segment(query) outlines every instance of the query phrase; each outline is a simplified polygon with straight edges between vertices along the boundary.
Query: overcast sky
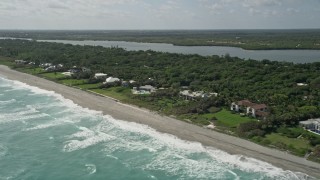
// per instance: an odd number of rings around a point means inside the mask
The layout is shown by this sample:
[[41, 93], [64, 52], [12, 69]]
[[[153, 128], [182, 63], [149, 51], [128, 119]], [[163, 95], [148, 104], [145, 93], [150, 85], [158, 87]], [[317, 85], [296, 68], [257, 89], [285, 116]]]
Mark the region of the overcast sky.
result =
[[313, 28], [320, 28], [320, 0], [0, 0], [0, 29], [270, 29]]

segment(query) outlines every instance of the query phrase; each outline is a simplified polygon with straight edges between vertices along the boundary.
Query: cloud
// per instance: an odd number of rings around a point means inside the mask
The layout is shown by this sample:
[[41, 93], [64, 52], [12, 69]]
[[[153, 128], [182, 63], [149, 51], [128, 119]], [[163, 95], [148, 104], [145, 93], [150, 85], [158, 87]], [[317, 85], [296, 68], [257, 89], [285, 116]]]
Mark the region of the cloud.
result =
[[300, 10], [293, 8], [287, 8], [286, 10], [289, 14], [293, 14], [300, 13]]
[[208, 0], [198, 0], [199, 4], [200, 2], [200, 7], [207, 9], [212, 14], [217, 14], [215, 15], [221, 14], [224, 10], [228, 9], [228, 5], [227, 7], [228, 2], [226, 1], [221, 0], [213, 2]]
[[170, 0], [159, 4], [155, 4], [151, 5], [149, 3], [148, 10], [149, 12], [153, 14], [158, 18], [172, 18], [172, 14], [176, 14], [180, 8], [178, 1], [174, 1]]
[[223, 9], [223, 5], [221, 4], [215, 3], [208, 6], [208, 7], [211, 11], [216, 12], [217, 12]]
[[10, 11], [18, 9], [14, 6], [12, 5], [2, 5], [1, 7], [0, 5], [0, 9], [3, 10]]
[[203, 28], [207, 29], [214, 28], [252, 28], [261, 27], [270, 28], [285, 27], [290, 28], [293, 24], [295, 28], [317, 27], [320, 28], [320, 22], [316, 20], [320, 15], [320, 0], [211, 0], [1, 0], [0, 7], [0, 22], [7, 26], [2, 28], [7, 28], [11, 27], [18, 28], [30, 27], [35, 28], [49, 28], [53, 27], [56, 29], [89, 27], [93, 29], [96, 28], [116, 29], [120, 28], [127, 29], [137, 28], [141, 29], [148, 28], [154, 29], [159, 28], [167, 29], [192, 28]]
[[66, 5], [58, 2], [50, 2], [47, 6], [48, 8], [57, 9], [69, 9]]
[[244, 0], [242, 4], [243, 7], [249, 7], [253, 8], [254, 7], [263, 7], [261, 6], [266, 7], [277, 6], [281, 6], [282, 4], [282, 0]]

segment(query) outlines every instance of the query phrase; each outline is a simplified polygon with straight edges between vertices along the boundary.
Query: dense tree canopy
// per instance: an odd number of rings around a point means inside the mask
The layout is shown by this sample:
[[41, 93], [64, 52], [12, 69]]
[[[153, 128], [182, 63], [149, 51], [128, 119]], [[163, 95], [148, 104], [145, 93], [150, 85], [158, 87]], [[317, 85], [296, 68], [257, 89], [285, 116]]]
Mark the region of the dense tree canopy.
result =
[[[74, 66], [82, 66], [89, 67], [94, 72], [102, 72], [126, 80], [133, 79], [142, 84], [150, 84], [160, 87], [178, 89], [182, 86], [188, 86], [192, 90], [202, 90], [208, 92], [215, 92], [219, 93], [219, 98], [223, 99], [223, 105], [227, 106], [233, 101], [244, 99], [248, 99], [253, 101], [269, 105], [272, 114], [269, 118], [273, 121], [288, 124], [295, 124], [301, 120], [320, 116], [320, 92], [319, 88], [320, 82], [320, 62], [307, 64], [295, 64], [286, 62], [245, 60], [235, 57], [226, 56], [222, 57], [216, 56], [209, 56], [205, 57], [197, 55], [187, 55], [155, 52], [153, 51], [126, 51], [120, 48], [106, 48], [99, 46], [76, 46], [53, 43], [15, 40], [0, 40], [0, 55], [24, 60], [33, 61], [37, 64], [46, 62], [50, 62], [54, 64], [62, 63], [68, 68]], [[303, 83], [306, 85], [300, 86], [296, 83]]]

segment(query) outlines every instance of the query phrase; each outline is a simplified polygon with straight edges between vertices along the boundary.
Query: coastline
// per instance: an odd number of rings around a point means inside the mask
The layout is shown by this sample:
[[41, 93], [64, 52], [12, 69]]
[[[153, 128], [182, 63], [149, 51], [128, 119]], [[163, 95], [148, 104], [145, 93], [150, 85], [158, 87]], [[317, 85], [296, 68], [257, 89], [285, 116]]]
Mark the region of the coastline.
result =
[[82, 90], [70, 87], [28, 74], [12, 70], [5, 66], [0, 65], [0, 74], [11, 80], [16, 80], [27, 84], [58, 93], [66, 98], [83, 107], [103, 112], [103, 114], [108, 114], [117, 119], [148, 125], [160, 132], [165, 133], [172, 134], [184, 140], [200, 142], [203, 146], [211, 146], [229, 153], [232, 154], [239, 154], [243, 155], [267, 162], [275, 166], [283, 169], [305, 173], [312, 176], [320, 178], [320, 164], [295, 156], [279, 150], [267, 148], [243, 139], [231, 136], [207, 129], [181, 121], [166, 116], [162, 116], [154, 112], [129, 105], [121, 103], [114, 99], [102, 97]]

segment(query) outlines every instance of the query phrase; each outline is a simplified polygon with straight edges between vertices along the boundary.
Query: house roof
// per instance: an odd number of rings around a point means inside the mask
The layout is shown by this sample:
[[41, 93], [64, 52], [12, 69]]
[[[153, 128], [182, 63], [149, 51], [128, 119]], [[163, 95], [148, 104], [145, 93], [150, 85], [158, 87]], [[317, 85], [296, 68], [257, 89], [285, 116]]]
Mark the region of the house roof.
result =
[[192, 97], [199, 97], [204, 95], [205, 94], [201, 91], [198, 91], [194, 92], [187, 90], [182, 90], [184, 91], [180, 91], [180, 94], [185, 96]]
[[257, 110], [258, 109], [263, 109], [268, 107], [264, 104], [253, 104], [255, 105], [251, 106], [252, 108]]
[[302, 124], [306, 124], [304, 125], [311, 124], [320, 124], [320, 118], [316, 119], [310, 119], [305, 121], [301, 121], [298, 123]]
[[120, 81], [120, 79], [119, 78], [109, 77], [106, 79], [106, 83], [111, 83]]
[[256, 116], [265, 117], [269, 115], [269, 114], [270, 113], [261, 111], [257, 111], [255, 112]]
[[297, 86], [307, 86], [309, 84], [303, 83], [297, 83]]
[[239, 100], [237, 104], [241, 106], [251, 107], [252, 108], [256, 110], [261, 109], [267, 108], [267, 105], [265, 104], [260, 104], [252, 103], [251, 101], [247, 100], [241, 100], [240, 102]]
[[254, 105], [255, 104], [248, 100], [241, 100], [240, 102], [239, 100], [237, 104], [243, 106], [250, 106], [250, 107]]
[[313, 121], [306, 120], [308, 121], [300, 121], [299, 124], [308, 125], [313, 124]]
[[145, 86], [140, 86], [139, 89], [151, 90], [155, 90], [156, 88], [150, 85], [143, 85]]
[[107, 76], [107, 74], [101, 73], [95, 73], [95, 76]]

